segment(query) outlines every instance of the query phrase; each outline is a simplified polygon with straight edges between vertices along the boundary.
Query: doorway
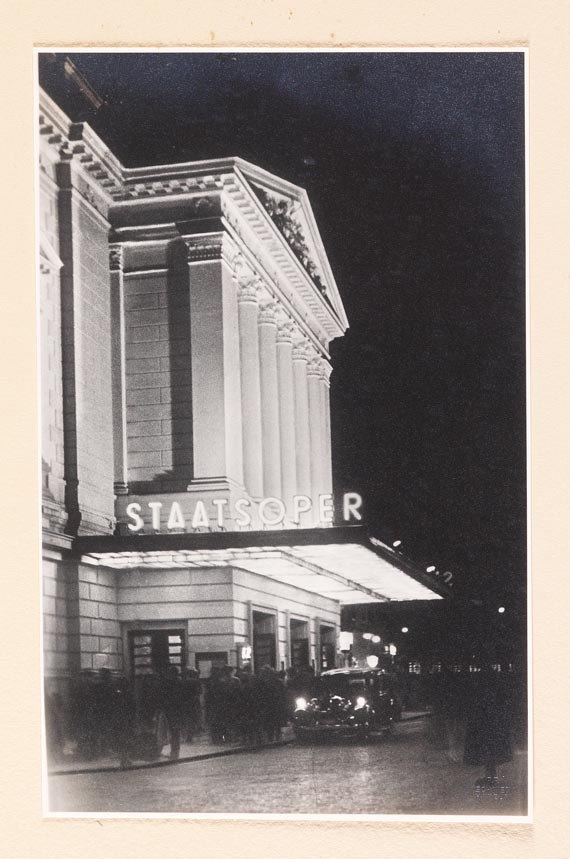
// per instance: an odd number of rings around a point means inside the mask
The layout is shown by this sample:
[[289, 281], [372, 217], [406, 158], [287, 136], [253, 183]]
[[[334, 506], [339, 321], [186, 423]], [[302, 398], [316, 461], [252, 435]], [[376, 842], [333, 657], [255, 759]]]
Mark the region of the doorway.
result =
[[141, 677], [147, 675], [153, 675], [164, 676], [173, 665], [181, 672], [186, 663], [185, 646], [185, 633], [183, 629], [167, 629], [151, 630], [134, 630], [129, 632], [130, 665], [133, 677]]
[[253, 662], [255, 671], [259, 671], [264, 665], [268, 665], [273, 668], [276, 668], [276, 618], [274, 614], [267, 613], [259, 611], [252, 611], [252, 617], [253, 633], [252, 637], [253, 643]]
[[300, 669], [309, 667], [309, 625], [307, 621], [296, 619], [290, 619], [290, 658], [292, 667]]
[[319, 625], [319, 631], [320, 651], [319, 658], [321, 671], [329, 670], [335, 667], [336, 643], [336, 631], [335, 627], [324, 625]]

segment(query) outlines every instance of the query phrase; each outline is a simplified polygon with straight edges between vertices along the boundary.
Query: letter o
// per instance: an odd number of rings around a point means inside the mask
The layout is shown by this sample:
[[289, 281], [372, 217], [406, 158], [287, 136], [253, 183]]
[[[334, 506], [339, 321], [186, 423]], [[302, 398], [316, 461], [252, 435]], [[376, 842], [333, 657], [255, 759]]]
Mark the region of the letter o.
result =
[[[262, 500], [259, 505], [259, 517], [264, 525], [276, 525], [281, 523], [285, 517], [286, 511], [284, 502], [282, 500], [275, 497], [269, 497]], [[272, 518], [266, 516], [266, 508], [271, 505], [277, 505], [279, 512], [278, 517]]]

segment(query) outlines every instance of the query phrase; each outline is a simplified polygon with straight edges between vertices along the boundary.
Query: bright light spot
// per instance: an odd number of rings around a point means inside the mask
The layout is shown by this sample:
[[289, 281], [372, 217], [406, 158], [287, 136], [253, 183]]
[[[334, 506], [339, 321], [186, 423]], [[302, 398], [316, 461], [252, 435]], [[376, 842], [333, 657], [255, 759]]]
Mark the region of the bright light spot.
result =
[[437, 568], [433, 565], [429, 566], [426, 569], [427, 572], [434, 572], [436, 569]]
[[377, 655], [369, 655], [366, 659], [367, 665], [371, 668], [376, 668], [379, 660]]
[[356, 708], [361, 708], [365, 706], [366, 704], [366, 700], [364, 697], [360, 696], [356, 698]]
[[409, 631], [408, 628], [409, 627], [404, 626], [401, 630], [402, 633], [407, 633]]
[[389, 644], [389, 651], [390, 655], [395, 656], [397, 653], [397, 649], [395, 645], [391, 644], [390, 646]]
[[368, 632], [362, 634], [362, 638], [367, 640], [371, 640], [373, 638], [373, 634]]
[[353, 632], [341, 631], [339, 635], [339, 649], [342, 651], [349, 651], [353, 644]]
[[371, 641], [376, 644], [380, 643], [381, 639], [380, 636], [376, 635], [373, 635]]
[[498, 609], [498, 613], [502, 614], [505, 613], [505, 607], [501, 606]]
[[307, 705], [307, 702], [305, 698], [301, 697], [296, 699], [295, 705], [297, 710], [305, 710]]
[[400, 540], [395, 540], [392, 545], [395, 549], [396, 548], [402, 545], [402, 541]]

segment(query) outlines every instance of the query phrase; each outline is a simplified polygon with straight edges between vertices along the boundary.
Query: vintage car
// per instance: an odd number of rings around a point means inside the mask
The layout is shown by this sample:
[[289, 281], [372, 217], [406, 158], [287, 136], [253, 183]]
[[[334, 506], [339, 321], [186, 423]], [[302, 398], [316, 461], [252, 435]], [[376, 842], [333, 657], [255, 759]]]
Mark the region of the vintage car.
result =
[[363, 741], [393, 730], [394, 723], [400, 719], [402, 708], [395, 675], [382, 669], [368, 669], [344, 668], [324, 672], [319, 679], [315, 697], [310, 699], [298, 698], [293, 718], [294, 733], [299, 742], [309, 742], [332, 737], [353, 737]]

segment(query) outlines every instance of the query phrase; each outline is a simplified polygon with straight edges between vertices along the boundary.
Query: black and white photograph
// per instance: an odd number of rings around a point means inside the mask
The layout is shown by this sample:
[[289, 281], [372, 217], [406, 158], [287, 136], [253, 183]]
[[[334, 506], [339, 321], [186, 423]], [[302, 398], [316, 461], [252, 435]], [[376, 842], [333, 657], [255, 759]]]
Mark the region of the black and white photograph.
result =
[[41, 597], [44, 815], [56, 817], [216, 817], [529, 822], [532, 812], [528, 528], [527, 51], [519, 48], [345, 49], [68, 49], [36, 48], [36, 208], [42, 536]]

